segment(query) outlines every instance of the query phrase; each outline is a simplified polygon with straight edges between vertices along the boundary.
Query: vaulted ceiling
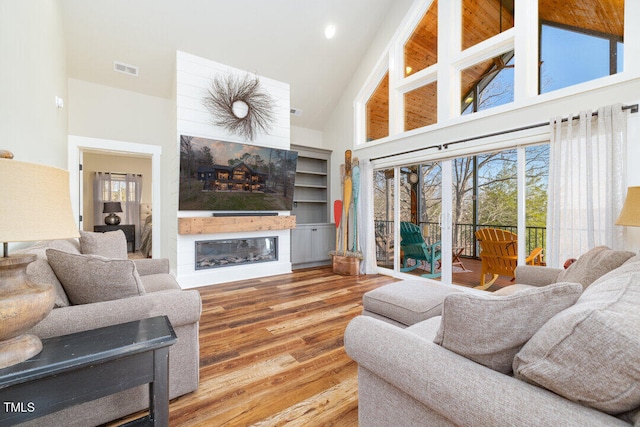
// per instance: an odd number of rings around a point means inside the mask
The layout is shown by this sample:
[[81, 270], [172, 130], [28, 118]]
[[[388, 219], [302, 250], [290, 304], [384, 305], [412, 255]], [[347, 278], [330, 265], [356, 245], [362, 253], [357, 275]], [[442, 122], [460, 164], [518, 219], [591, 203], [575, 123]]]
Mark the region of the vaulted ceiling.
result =
[[[292, 116], [292, 125], [321, 130], [383, 22], [390, 8], [397, 0], [99, 0], [60, 0], [62, 18], [65, 29], [68, 77], [169, 99], [174, 94], [175, 52], [180, 50], [253, 73], [290, 84], [292, 107], [304, 110], [301, 117]], [[139, 78], [112, 71], [114, 60], [139, 67]], [[337, 26], [336, 36], [329, 41], [324, 38], [324, 28], [330, 22]], [[400, 0], [409, 10], [412, 0]]]

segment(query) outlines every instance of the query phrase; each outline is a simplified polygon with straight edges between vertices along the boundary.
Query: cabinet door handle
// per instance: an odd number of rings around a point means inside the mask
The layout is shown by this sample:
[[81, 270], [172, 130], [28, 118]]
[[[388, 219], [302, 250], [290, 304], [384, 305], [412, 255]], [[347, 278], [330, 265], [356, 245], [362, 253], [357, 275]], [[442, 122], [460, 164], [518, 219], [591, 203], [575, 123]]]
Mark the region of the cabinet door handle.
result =
[[316, 231], [319, 229], [316, 228], [312, 228], [312, 231]]

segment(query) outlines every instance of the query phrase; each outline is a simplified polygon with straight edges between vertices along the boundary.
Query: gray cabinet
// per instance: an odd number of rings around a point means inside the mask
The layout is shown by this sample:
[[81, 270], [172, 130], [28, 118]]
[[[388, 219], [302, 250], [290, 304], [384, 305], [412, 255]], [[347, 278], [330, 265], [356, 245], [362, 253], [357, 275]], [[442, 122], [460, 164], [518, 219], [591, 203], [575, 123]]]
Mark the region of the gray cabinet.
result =
[[332, 223], [319, 223], [317, 224], [297, 224], [296, 228], [292, 230], [291, 249], [291, 260], [293, 269], [304, 268], [330, 264], [331, 258], [328, 253], [332, 250], [335, 250], [335, 225]]

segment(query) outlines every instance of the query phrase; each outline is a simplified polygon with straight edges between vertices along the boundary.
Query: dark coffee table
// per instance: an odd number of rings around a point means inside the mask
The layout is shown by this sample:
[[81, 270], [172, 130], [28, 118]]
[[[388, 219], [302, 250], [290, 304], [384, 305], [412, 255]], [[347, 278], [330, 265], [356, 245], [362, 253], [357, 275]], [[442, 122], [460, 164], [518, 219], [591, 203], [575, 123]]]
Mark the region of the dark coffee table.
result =
[[92, 400], [143, 384], [149, 383], [150, 414], [132, 423], [132, 425], [149, 425], [168, 426], [169, 388], [168, 378], [169, 348], [177, 339], [167, 316], [160, 316], [42, 340], [43, 351], [25, 362], [0, 370], [0, 425], [11, 425], [32, 419], [78, 404]]

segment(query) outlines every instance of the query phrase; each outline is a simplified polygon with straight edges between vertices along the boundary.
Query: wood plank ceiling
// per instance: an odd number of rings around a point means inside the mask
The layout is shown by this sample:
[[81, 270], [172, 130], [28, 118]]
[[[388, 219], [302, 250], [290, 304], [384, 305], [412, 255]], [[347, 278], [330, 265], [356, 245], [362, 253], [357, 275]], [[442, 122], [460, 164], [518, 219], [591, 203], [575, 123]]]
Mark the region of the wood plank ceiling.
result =
[[[624, 28], [624, 0], [539, 0], [539, 20], [601, 33], [623, 36]], [[463, 23], [462, 48], [465, 49], [513, 27], [514, 0], [463, 0]], [[435, 0], [405, 45], [405, 77], [435, 64], [437, 60], [437, 0]], [[436, 123], [437, 119], [437, 82], [405, 94], [405, 131]], [[388, 73], [381, 82], [367, 103], [366, 109], [367, 119], [367, 140], [373, 140], [388, 136], [389, 118]], [[488, 60], [464, 70], [461, 91], [463, 95], [467, 94], [480, 79], [495, 66], [494, 60]]]

